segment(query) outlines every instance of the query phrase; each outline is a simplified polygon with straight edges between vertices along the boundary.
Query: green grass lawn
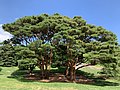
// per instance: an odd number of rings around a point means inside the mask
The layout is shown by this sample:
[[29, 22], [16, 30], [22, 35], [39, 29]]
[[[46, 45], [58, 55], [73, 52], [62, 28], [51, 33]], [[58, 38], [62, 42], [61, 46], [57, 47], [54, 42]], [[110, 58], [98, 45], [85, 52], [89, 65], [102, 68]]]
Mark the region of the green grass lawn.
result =
[[[99, 82], [98, 80], [97, 84], [91, 85], [93, 84], [85, 84], [69, 83], [61, 83], [55, 82], [45, 83], [34, 81], [28, 81], [22, 80], [15, 78], [10, 78], [11, 74], [19, 68], [16, 67], [2, 67], [2, 71], [0, 73], [0, 90], [120, 90], [120, 86], [118, 85], [119, 83], [120, 85], [120, 81], [111, 80], [105, 81], [108, 83], [100, 84], [104, 82]], [[84, 71], [88, 71], [88, 72], [97, 74], [96, 69], [94, 68], [90, 68], [89, 67], [81, 69]], [[116, 85], [115, 83], [116, 83], [118, 84]]]

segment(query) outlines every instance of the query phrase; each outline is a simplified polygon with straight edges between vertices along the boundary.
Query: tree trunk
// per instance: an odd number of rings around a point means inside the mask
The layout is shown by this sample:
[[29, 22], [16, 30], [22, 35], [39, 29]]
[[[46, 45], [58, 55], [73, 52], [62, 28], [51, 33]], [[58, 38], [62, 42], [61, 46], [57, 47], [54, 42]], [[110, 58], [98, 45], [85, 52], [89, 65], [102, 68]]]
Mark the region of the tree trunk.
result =
[[44, 58], [42, 56], [42, 65], [40, 66], [42, 66], [41, 70], [42, 74], [42, 79], [44, 79]]
[[45, 78], [48, 79], [49, 78], [48, 69], [48, 60], [46, 58], [45, 69]]
[[70, 70], [70, 80], [73, 81], [73, 67], [71, 65]]
[[75, 63], [72, 59], [70, 66], [70, 79], [71, 81], [75, 81], [76, 79], [76, 72], [75, 67]]
[[41, 68], [42, 79], [44, 79], [44, 65], [42, 65]]
[[77, 80], [76, 79], [76, 75], [75, 64], [73, 67], [73, 81]]
[[67, 66], [65, 73], [66, 76], [68, 76], [69, 72], [69, 66]]

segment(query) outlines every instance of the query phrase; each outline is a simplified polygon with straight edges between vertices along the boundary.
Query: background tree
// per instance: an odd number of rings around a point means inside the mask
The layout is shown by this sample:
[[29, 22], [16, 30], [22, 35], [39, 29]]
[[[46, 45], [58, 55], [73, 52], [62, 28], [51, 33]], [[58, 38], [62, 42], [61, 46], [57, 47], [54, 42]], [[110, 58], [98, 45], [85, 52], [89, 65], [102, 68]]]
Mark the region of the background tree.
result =
[[17, 60], [16, 60], [14, 47], [10, 44], [2, 44], [4, 45], [0, 46], [0, 65], [3, 66], [17, 66]]
[[37, 59], [35, 55], [35, 52], [30, 50], [28, 47], [19, 46], [15, 46], [16, 57], [18, 62], [18, 68], [21, 70], [29, 70], [30, 75], [35, 67], [36, 67], [37, 63]]

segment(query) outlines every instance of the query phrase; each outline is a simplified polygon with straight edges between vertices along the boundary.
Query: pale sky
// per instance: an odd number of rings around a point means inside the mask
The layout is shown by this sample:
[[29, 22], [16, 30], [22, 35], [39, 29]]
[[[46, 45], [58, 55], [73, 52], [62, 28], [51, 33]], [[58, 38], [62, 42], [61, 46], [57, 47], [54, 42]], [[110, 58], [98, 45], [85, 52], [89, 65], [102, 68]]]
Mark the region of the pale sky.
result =
[[7, 32], [5, 32], [2, 28], [2, 24], [0, 24], [0, 42], [1, 42], [8, 39], [12, 37], [12, 35]]

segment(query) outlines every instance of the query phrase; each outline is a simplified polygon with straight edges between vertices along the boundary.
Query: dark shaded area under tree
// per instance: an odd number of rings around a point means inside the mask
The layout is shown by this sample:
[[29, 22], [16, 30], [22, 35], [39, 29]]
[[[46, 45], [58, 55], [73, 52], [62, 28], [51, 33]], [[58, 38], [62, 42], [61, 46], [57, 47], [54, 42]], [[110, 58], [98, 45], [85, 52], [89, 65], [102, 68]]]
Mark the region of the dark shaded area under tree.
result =
[[[56, 82], [60, 82], [71, 83], [70, 79], [69, 79], [63, 74], [64, 70], [65, 69], [52, 69], [49, 76], [49, 79], [44, 79], [43, 81], [42, 77], [40, 77], [41, 72], [38, 70], [34, 70], [33, 73], [34, 73], [33, 75], [29, 75], [28, 71], [26, 70], [18, 70], [12, 73], [10, 77], [9, 75], [8, 78], [13, 78], [18, 80], [22, 82], [48, 82], [46, 83], [50, 82], [48, 83]], [[93, 74], [79, 70], [78, 70], [76, 74], [76, 83], [81, 84], [86, 84], [100, 86], [117, 86], [120, 84], [118, 83], [107, 81], [103, 78], [94, 76], [94, 74]]]

